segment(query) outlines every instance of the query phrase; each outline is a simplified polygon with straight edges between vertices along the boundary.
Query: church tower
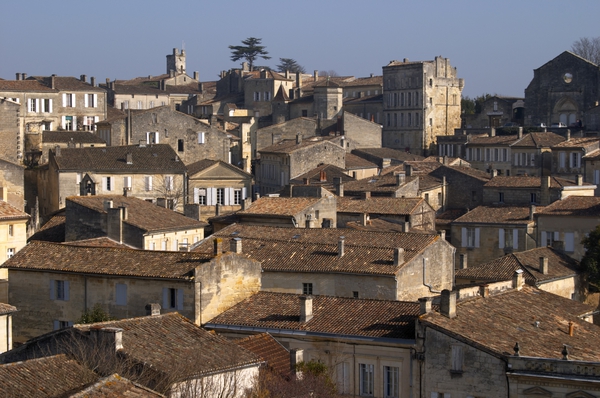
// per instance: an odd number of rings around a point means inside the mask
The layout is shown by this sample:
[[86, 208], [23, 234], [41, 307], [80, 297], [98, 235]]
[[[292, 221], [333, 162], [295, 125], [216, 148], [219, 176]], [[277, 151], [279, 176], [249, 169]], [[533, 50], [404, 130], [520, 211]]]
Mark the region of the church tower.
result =
[[169, 74], [171, 70], [175, 71], [175, 74], [186, 74], [186, 57], [185, 50], [182, 49], [181, 52], [176, 48], [173, 49], [173, 54], [167, 55], [167, 69], [166, 73]]

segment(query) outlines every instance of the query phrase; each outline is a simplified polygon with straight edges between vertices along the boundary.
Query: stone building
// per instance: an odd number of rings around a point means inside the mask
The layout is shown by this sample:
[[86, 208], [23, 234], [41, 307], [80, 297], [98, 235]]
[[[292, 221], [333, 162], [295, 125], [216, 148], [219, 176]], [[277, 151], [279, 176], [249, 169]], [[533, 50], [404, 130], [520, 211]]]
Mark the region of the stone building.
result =
[[456, 68], [451, 66], [449, 59], [438, 56], [432, 61], [423, 61], [411, 62], [407, 59], [400, 61], [392, 61], [387, 65], [383, 67], [383, 146], [402, 149], [426, 155], [433, 151], [437, 135], [454, 135], [454, 130], [460, 127], [461, 108], [460, 103], [464, 80], [458, 78]]
[[[30, 219], [28, 214], [10, 205], [6, 200], [5, 191], [2, 191], [3, 196], [0, 201], [0, 264], [12, 257], [22, 248], [26, 245], [28, 232], [27, 225]], [[0, 302], [2, 301], [1, 295]]]
[[[48, 155], [50, 150], [58, 147], [67, 148], [102, 147], [106, 147], [106, 142], [95, 133], [86, 131], [44, 131], [35, 137], [42, 140], [30, 147], [35, 148], [39, 148], [41, 151], [38, 162], [40, 164], [44, 164], [48, 162], [49, 157]], [[27, 138], [31, 138], [30, 134]]]
[[[583, 158], [592, 153], [600, 150], [600, 138], [596, 137], [587, 137], [573, 138], [567, 133], [567, 139], [552, 146], [552, 174], [567, 178], [573, 179], [585, 174], [585, 163]], [[594, 180], [585, 180], [590, 184]]]
[[524, 117], [524, 98], [514, 97], [507, 97], [494, 95], [483, 101], [480, 112], [469, 115], [462, 115], [463, 119], [463, 127], [468, 129], [473, 128], [480, 128], [485, 129], [493, 127], [495, 128], [504, 126], [506, 124], [517, 124], [523, 127]]
[[566, 51], [534, 70], [534, 77], [525, 90], [525, 125], [533, 125], [544, 123], [548, 126], [554, 123], [562, 123], [566, 126], [575, 125], [578, 120], [582, 120], [585, 113], [590, 109], [597, 106], [600, 99], [600, 69], [597, 65], [569, 51]]
[[160, 303], [163, 312], [177, 311], [198, 326], [261, 289], [261, 267], [258, 262], [231, 252], [224, 253], [222, 242], [218, 240], [213, 251], [207, 254], [182, 252], [147, 251], [119, 248], [80, 246], [42, 242], [31, 242], [11, 259], [2, 265], [3, 270], [8, 270], [9, 290], [9, 304], [19, 307], [19, 317], [12, 322], [15, 341], [23, 342], [30, 338], [70, 325], [97, 303], [107, 312], [118, 319], [143, 316], [149, 303]]
[[511, 175], [516, 176], [524, 175], [531, 176], [535, 176], [550, 175], [552, 166], [552, 147], [566, 140], [563, 136], [550, 132], [533, 132], [523, 136], [523, 138], [519, 139], [510, 145], [510, 149], [512, 161]]
[[472, 137], [465, 143], [465, 154], [464, 158], [470, 163], [473, 168], [490, 173], [494, 171], [498, 175], [506, 176], [511, 175], [511, 145], [522, 138], [522, 133], [519, 129], [519, 135], [506, 135], [500, 136], [495, 134], [495, 129], [492, 128], [489, 136], [484, 136]]
[[0, 159], [20, 164], [23, 160], [24, 148], [24, 128], [22, 121], [21, 104], [15, 101], [11, 98], [0, 98], [0, 140], [3, 144], [0, 150]]
[[[0, 158], [0, 186], [2, 190], [2, 200], [5, 201], [14, 207], [21, 210], [25, 210], [26, 201], [31, 199], [25, 197], [24, 179], [25, 177], [25, 168], [22, 166]], [[31, 198], [34, 200], [28, 202], [27, 211], [30, 214], [30, 209], [35, 203], [35, 198]]]

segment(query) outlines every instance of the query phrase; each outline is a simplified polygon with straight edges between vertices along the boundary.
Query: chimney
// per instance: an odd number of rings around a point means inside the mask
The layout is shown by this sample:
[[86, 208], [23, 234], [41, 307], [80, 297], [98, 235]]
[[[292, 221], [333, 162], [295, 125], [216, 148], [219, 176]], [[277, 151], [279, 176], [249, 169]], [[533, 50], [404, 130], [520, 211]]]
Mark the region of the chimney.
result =
[[60, 157], [61, 155], [61, 147], [57, 145], [56, 147], [55, 145], [55, 157]]
[[408, 63], [409, 61], [409, 59], [408, 58], [404, 58], [403, 61], [404, 63]]
[[326, 176], [326, 172], [323, 170], [321, 170], [320, 173], [320, 182], [326, 182], [327, 180]]
[[339, 197], [343, 197], [344, 195], [344, 190], [341, 177], [334, 177], [333, 179], [335, 190], [336, 195]]
[[446, 231], [443, 229], [439, 231], [440, 239], [445, 240], [446, 238]]
[[317, 82], [319, 78], [319, 74], [318, 70], [314, 70], [313, 79], [316, 83]]
[[215, 216], [220, 216], [221, 214], [221, 204], [219, 203], [218, 202], [215, 206]]
[[96, 85], [96, 78], [92, 76], [90, 79], [90, 82], [91, 86], [95, 87]]
[[512, 280], [512, 285], [513, 289], [520, 290], [521, 290], [524, 282], [523, 274], [523, 270], [519, 269], [518, 268], [513, 275]]
[[371, 192], [369, 191], [364, 191], [366, 192], [361, 192], [361, 199], [366, 200], [370, 199], [371, 196]]
[[405, 221], [401, 223], [402, 228], [402, 232], [407, 233], [409, 232], [410, 228], [410, 223]]
[[566, 134], [567, 141], [569, 141], [571, 138], [571, 130], [569, 129], [567, 129]]
[[21, 80], [21, 73], [16, 73], [16, 79], [14, 79], [18, 81]]
[[160, 315], [161, 308], [160, 304], [156, 303], [150, 303], [145, 306], [146, 314], [146, 316], [156, 316]]
[[249, 198], [245, 198], [247, 199], [243, 199], [241, 205], [241, 210], [246, 210], [250, 207], [251, 203], [251, 199]]
[[399, 186], [403, 185], [405, 183], [406, 175], [403, 173], [400, 173], [396, 174], [396, 185]]
[[466, 269], [468, 265], [468, 254], [466, 253], [464, 253], [459, 255], [459, 269]]
[[81, 75], [80, 76], [80, 81], [85, 82], [86, 82], [87, 78], [87, 76], [83, 74]]
[[113, 208], [113, 201], [111, 200], [105, 200], [104, 203], [104, 210], [107, 211], [109, 209]]
[[404, 249], [402, 248], [395, 248], [394, 250], [394, 254], [393, 265], [395, 266], [399, 266], [403, 264], [404, 264]]
[[259, 200], [260, 198], [260, 194], [261, 193], [257, 192], [255, 194], [255, 201]]
[[583, 184], [583, 176], [580, 174], [579, 173], [576, 177], [577, 184], [578, 186], [582, 186]]
[[534, 219], [534, 215], [536, 211], [536, 207], [535, 205], [531, 205], [530, 208], [529, 216], [529, 220], [533, 221]]
[[300, 144], [302, 141], [302, 133], [297, 133], [296, 136], [296, 144]]
[[[298, 371], [297, 366], [299, 363], [303, 362], [303, 349], [290, 349], [290, 356], [291, 374], [294, 375], [301, 372]], [[297, 378], [300, 379], [300, 377]]]
[[305, 323], [309, 321], [313, 318], [313, 305], [312, 300], [313, 300], [312, 296], [306, 296], [304, 295], [299, 297], [300, 301], [300, 322]]
[[242, 252], [242, 239], [237, 237], [235, 238], [233, 238], [230, 242], [230, 251], [234, 253], [241, 254]]
[[422, 297], [424, 298], [419, 298], [418, 300], [420, 304], [420, 315], [423, 315], [428, 313], [431, 312], [432, 308], [432, 298], [430, 297]]
[[131, 151], [130, 153], [129, 151], [126, 155], [126, 163], [130, 165], [133, 164], [132, 155]]
[[444, 289], [441, 293], [440, 309], [440, 313], [448, 318], [452, 318], [456, 317], [456, 296], [455, 292]]
[[479, 287], [479, 292], [480, 296], [485, 298], [489, 297], [490, 293], [489, 289], [489, 285], [485, 284]]
[[404, 166], [405, 171], [405, 175], [408, 177], [412, 176], [412, 165], [405, 163]]
[[547, 275], [549, 270], [549, 262], [547, 257], [539, 257], [539, 272], [545, 275]]
[[194, 80], [197, 80], [198, 82], [199, 78], [199, 73], [198, 71], [194, 71], [193, 76]]
[[344, 256], [344, 251], [345, 243], [344, 245], [345, 238], [344, 236], [340, 236], [338, 242], [338, 258], [340, 258]]
[[369, 217], [367, 213], [362, 213], [361, 216], [361, 226], [366, 226], [368, 221]]
[[303, 181], [304, 185], [310, 185], [310, 179], [308, 178], [303, 178]]
[[27, 78], [27, 74], [26, 73], [22, 73], [22, 77], [21, 78], [22, 80], [26, 80]]
[[123, 348], [123, 342], [122, 337], [123, 333], [123, 329], [114, 327], [107, 327], [95, 326], [90, 329], [90, 333], [92, 337], [96, 340], [96, 344], [109, 348], [114, 349], [115, 352]]
[[51, 77], [51, 89], [55, 89], [55, 79], [56, 75], [53, 74]]
[[491, 127], [490, 131], [489, 136], [492, 137], [496, 136], [496, 131], [495, 127]]
[[569, 321], [568, 326], [569, 324], [569, 336], [573, 337], [574, 333], [574, 322], [570, 321]]
[[122, 214], [122, 218], [123, 220], [127, 220], [128, 218], [128, 211], [126, 206], [120, 206], [119, 209], [120, 209]]
[[385, 168], [391, 166], [391, 158], [383, 158], [382, 161], [382, 168]]
[[491, 177], [493, 178], [497, 176], [497, 169], [491, 169]]
[[184, 215], [189, 218], [196, 220], [200, 220], [201, 218], [201, 209], [199, 204], [193, 203], [189, 203], [184, 205]]
[[214, 241], [214, 250], [213, 254], [216, 256], [220, 255], [223, 251], [223, 246], [222, 248], [223, 243], [222, 242], [222, 238], [215, 238]]
[[523, 135], [523, 127], [519, 127], [518, 130], [518, 139], [522, 139]]

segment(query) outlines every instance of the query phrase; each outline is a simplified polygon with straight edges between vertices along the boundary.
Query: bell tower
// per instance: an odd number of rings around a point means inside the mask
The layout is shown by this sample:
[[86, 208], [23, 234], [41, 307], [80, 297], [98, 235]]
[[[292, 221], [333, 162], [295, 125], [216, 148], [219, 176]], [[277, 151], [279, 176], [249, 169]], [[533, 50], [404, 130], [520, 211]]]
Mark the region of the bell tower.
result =
[[182, 49], [180, 53], [177, 48], [173, 48], [173, 53], [166, 56], [167, 60], [167, 69], [166, 73], [169, 74], [171, 70], [175, 71], [175, 75], [182, 74], [186, 74], [186, 57], [185, 50]]

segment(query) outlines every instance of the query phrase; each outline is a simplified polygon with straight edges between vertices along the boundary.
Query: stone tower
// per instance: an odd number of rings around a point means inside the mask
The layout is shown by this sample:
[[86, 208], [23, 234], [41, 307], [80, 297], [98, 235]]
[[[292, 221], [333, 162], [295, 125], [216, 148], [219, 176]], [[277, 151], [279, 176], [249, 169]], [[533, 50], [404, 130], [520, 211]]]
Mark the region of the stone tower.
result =
[[327, 79], [324, 83], [320, 83], [314, 87], [314, 109], [316, 116], [326, 119], [332, 119], [340, 113], [343, 103], [343, 90], [339, 85]]
[[185, 50], [182, 49], [180, 53], [177, 48], [173, 48], [173, 54], [167, 55], [167, 69], [166, 73], [169, 74], [171, 70], [174, 70], [176, 74], [186, 74], [186, 57]]

